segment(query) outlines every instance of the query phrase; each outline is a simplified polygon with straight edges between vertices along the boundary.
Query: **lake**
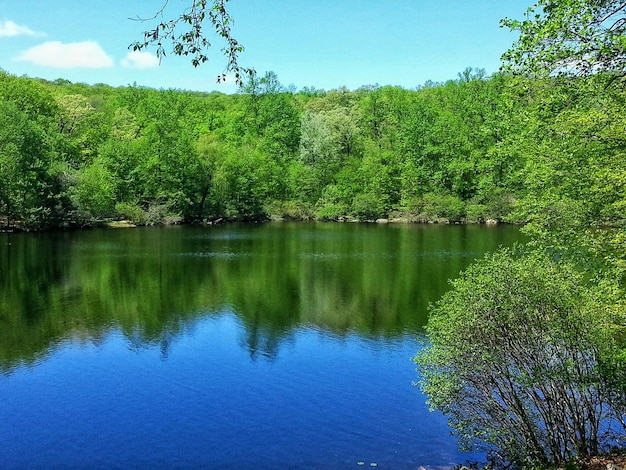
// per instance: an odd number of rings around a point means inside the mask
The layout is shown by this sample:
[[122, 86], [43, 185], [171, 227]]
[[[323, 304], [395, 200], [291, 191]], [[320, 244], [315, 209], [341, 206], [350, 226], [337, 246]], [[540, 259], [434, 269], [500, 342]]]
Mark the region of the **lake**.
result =
[[0, 468], [347, 468], [438, 469], [481, 457], [460, 452], [443, 416], [429, 411], [425, 398], [413, 384], [418, 378], [412, 358], [424, 343], [423, 327], [427, 320], [427, 306], [449, 288], [447, 281], [486, 252], [523, 240], [516, 227], [467, 225], [392, 225], [313, 223], [274, 223], [257, 225], [191, 226], [29, 234], [0, 234]]

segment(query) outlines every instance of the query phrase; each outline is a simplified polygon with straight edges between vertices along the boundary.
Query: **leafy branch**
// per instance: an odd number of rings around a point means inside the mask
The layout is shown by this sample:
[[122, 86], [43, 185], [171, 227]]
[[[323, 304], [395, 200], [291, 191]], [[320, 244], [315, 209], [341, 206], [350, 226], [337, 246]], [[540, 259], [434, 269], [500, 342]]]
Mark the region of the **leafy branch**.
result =
[[136, 51], [142, 51], [152, 47], [156, 47], [156, 56], [161, 60], [167, 56], [167, 51], [171, 46], [171, 53], [178, 56], [189, 56], [194, 67], [201, 65], [209, 60], [207, 51], [212, 45], [208, 38], [206, 31], [207, 22], [217, 35], [225, 41], [226, 45], [222, 50], [227, 59], [227, 65], [223, 73], [217, 76], [217, 83], [225, 82], [228, 73], [232, 73], [237, 84], [242, 85], [244, 75], [250, 75], [254, 70], [238, 65], [239, 54], [243, 52], [244, 48], [232, 34], [232, 26], [234, 21], [227, 9], [225, 4], [230, 0], [192, 0], [191, 6], [186, 9], [176, 18], [168, 20], [163, 19], [169, 0], [164, 0], [164, 4], [151, 18], [131, 18], [136, 21], [149, 22], [161, 19], [155, 27], [144, 31], [142, 40], [130, 44], [129, 49]]
[[619, 77], [626, 76], [626, 2], [622, 0], [539, 0], [536, 4], [528, 9], [524, 20], [503, 19], [500, 25], [520, 32], [520, 36], [511, 49], [503, 55], [504, 68], [517, 73], [527, 74], [588, 75], [600, 72], [607, 72]]

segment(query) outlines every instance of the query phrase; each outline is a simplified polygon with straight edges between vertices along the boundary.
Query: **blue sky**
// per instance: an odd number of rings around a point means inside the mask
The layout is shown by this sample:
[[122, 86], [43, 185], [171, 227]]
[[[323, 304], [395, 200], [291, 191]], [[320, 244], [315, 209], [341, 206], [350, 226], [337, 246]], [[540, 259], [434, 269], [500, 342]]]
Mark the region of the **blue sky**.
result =
[[[308, 86], [327, 90], [344, 86], [352, 90], [364, 85], [397, 85], [411, 89], [429, 80], [442, 81], [454, 78], [467, 67], [485, 68], [488, 74], [497, 71], [501, 54], [513, 43], [515, 34], [498, 26], [502, 17], [520, 18], [533, 0], [231, 0], [229, 4], [234, 19], [233, 34], [245, 47], [239, 63], [254, 68], [261, 74], [272, 69], [284, 85], [292, 84], [298, 89]], [[225, 69], [226, 60], [220, 52], [223, 44], [219, 38], [214, 38], [208, 62], [195, 69], [188, 59], [169, 56], [160, 64], [153, 54], [130, 54], [128, 44], [141, 38], [141, 33], [151, 25], [129, 19], [152, 16], [163, 6], [164, 0], [0, 0], [0, 68], [14, 74], [49, 79], [64, 78], [74, 82], [103, 83], [118, 86], [134, 84], [156, 88], [170, 88], [231, 93], [237, 89], [233, 83], [218, 85], [215, 77]], [[164, 18], [175, 17], [193, 0], [169, 0]]]

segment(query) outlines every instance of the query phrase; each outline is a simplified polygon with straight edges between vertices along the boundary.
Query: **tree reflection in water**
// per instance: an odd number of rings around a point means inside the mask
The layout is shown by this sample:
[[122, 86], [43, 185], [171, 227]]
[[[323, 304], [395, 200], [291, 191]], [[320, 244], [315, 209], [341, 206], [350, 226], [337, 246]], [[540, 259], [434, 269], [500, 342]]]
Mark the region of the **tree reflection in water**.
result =
[[229, 311], [237, 315], [246, 331], [242, 343], [252, 357], [273, 357], [299, 326], [311, 326], [340, 337], [355, 334], [368, 338], [393, 338], [420, 331], [426, 320], [426, 307], [447, 289], [447, 282], [475, 258], [502, 245], [510, 245], [521, 238], [515, 227], [447, 226], [394, 226], [296, 223], [245, 226], [145, 228], [128, 230], [91, 230], [77, 233], [0, 234], [0, 368], [6, 373], [17, 365], [34, 362], [57, 344], [69, 338], [96, 342], [114, 328], [123, 332], [132, 348], [158, 344], [163, 359], [167, 359], [174, 338], [192, 327], [200, 318]]

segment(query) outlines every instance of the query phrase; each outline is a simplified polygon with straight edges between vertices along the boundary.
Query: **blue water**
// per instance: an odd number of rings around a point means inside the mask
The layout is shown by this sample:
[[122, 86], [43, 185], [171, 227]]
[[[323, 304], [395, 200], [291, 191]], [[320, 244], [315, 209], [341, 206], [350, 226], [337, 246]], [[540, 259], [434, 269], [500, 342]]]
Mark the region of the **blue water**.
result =
[[411, 384], [416, 378], [411, 358], [420, 347], [420, 341], [409, 337], [393, 341], [344, 337], [306, 326], [290, 334], [276, 356], [251, 355], [242, 336], [243, 329], [236, 316], [228, 312], [208, 313], [195, 324], [186, 326], [184, 334], [174, 338], [164, 354], [162, 345], [138, 346], [115, 329], [97, 342], [71, 338], [55, 346], [55, 352], [32, 365], [20, 367], [0, 379], [0, 460], [3, 468], [350, 468], [375, 465], [379, 468], [446, 468], [469, 457], [458, 452], [443, 416], [429, 412], [418, 389]]
[[[425, 398], [414, 384], [418, 377], [411, 359], [423, 345], [423, 312], [410, 312], [430, 294], [436, 299], [459, 267], [502, 241], [502, 233], [463, 228], [383, 228], [282, 226], [258, 229], [224, 228], [214, 232], [197, 229], [102, 232], [44, 237], [26, 235], [6, 242], [0, 265], [0, 354], [0, 469], [96, 469], [193, 468], [240, 469], [327, 468], [444, 469], [482, 456], [460, 452], [443, 416], [429, 411]], [[441, 238], [444, 233], [454, 234], [454, 244]]]

